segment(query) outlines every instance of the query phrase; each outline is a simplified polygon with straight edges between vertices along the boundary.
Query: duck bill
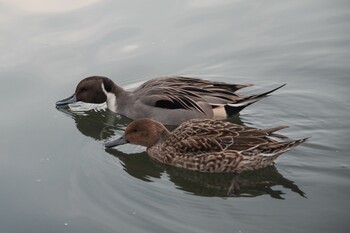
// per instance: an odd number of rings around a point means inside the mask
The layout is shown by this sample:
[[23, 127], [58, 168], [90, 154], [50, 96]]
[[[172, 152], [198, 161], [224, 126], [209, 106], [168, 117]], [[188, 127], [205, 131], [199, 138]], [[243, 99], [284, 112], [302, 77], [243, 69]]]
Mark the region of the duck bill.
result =
[[129, 142], [124, 139], [124, 135], [119, 138], [118, 139], [109, 141], [104, 144], [105, 146], [105, 147], [109, 148], [122, 145], [129, 143]]
[[60, 100], [56, 102], [56, 106], [60, 106], [70, 104], [77, 102], [77, 99], [75, 94], [73, 94], [73, 95], [67, 98]]

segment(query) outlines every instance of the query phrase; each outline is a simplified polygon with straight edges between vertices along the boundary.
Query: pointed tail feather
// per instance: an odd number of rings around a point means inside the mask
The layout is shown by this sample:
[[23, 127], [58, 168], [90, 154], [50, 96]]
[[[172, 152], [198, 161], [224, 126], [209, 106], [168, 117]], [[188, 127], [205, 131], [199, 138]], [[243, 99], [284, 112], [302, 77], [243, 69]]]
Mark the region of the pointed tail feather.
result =
[[276, 88], [266, 92], [262, 93], [263, 94], [252, 95], [251, 98], [255, 99], [259, 98], [263, 98], [266, 97], [273, 92], [285, 86], [287, 84], [284, 84]]
[[278, 126], [276, 127], [269, 128], [262, 130], [265, 132], [269, 134], [273, 133], [282, 129], [288, 128], [290, 126]]
[[263, 157], [263, 160], [267, 161], [272, 162], [279, 156], [284, 153], [297, 146], [309, 139], [309, 138], [310, 137], [306, 138], [285, 142], [281, 142], [272, 147], [271, 146], [261, 153]]
[[236, 102], [237, 103], [229, 104], [225, 105], [225, 110], [228, 116], [236, 115], [237, 114], [246, 107], [268, 96], [273, 92], [285, 86], [287, 84], [283, 84], [283, 85], [269, 91], [259, 94], [248, 96], [244, 97]]
[[276, 127], [265, 129], [262, 131], [265, 132], [270, 136], [283, 139], [288, 138], [287, 136], [280, 134], [276, 134], [275, 132], [285, 128], [287, 128], [290, 126], [278, 126]]
[[307, 138], [300, 139], [291, 141], [290, 142], [286, 142], [286, 146], [284, 150], [282, 151], [284, 152], [289, 150], [299, 145], [309, 139], [311, 137], [307, 137]]

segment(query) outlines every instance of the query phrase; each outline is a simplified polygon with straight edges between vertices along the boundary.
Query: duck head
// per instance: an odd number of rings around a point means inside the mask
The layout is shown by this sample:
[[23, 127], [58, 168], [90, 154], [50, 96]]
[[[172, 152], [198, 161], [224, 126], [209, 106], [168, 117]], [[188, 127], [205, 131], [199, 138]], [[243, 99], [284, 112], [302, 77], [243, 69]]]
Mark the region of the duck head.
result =
[[98, 76], [92, 76], [84, 79], [79, 82], [73, 95], [67, 98], [60, 100], [56, 102], [56, 106], [60, 106], [69, 104], [74, 103], [80, 101], [88, 103], [100, 104], [106, 102], [108, 93], [112, 92], [114, 87], [114, 82], [106, 77]]
[[159, 142], [164, 140], [170, 133], [165, 127], [164, 125], [157, 121], [152, 120], [147, 118], [142, 118], [144, 119], [139, 119], [135, 120], [128, 125], [123, 136], [116, 140], [113, 140], [106, 143], [105, 144], [106, 147], [113, 147], [121, 145], [128, 143], [138, 145], [144, 146], [148, 148], [153, 146]]

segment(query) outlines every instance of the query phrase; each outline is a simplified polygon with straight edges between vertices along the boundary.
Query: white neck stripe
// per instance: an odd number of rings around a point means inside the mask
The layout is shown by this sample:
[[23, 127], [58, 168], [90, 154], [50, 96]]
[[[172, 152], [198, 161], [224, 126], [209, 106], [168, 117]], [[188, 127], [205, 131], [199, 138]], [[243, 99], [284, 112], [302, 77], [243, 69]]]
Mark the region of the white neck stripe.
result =
[[107, 98], [106, 103], [107, 101], [107, 108], [112, 111], [115, 112], [116, 112], [116, 97], [114, 93], [108, 92], [107, 92], [105, 88], [104, 83], [101, 83], [101, 86], [104, 93], [106, 94]]

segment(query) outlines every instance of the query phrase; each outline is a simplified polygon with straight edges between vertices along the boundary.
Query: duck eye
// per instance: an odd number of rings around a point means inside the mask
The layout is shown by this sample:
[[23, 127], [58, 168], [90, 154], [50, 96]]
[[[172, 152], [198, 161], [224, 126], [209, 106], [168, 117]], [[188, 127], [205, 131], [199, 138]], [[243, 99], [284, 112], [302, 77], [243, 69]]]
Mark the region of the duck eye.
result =
[[85, 88], [84, 86], [83, 89], [82, 87], [80, 91], [82, 92], [86, 92], [87, 90], [86, 86]]

